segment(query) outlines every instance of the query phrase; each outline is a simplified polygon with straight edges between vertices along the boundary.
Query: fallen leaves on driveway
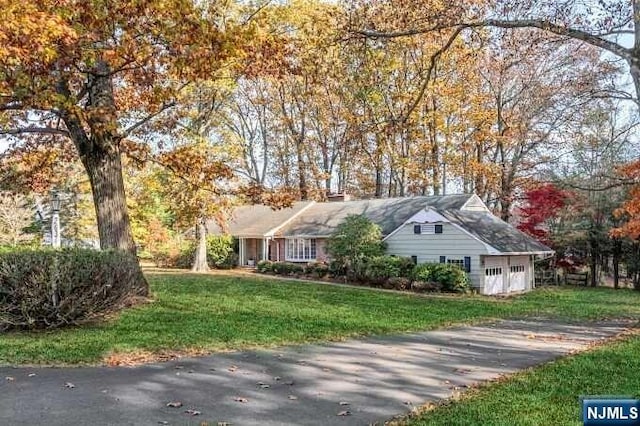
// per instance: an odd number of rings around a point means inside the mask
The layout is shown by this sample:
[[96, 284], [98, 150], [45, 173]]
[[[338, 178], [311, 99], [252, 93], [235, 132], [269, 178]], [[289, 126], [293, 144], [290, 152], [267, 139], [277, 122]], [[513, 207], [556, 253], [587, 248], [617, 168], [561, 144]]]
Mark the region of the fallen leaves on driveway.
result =
[[183, 403], [179, 401], [174, 401], [167, 403], [166, 406], [172, 408], [179, 408], [183, 406]]
[[236, 402], [243, 403], [247, 403], [249, 399], [242, 397], [237, 396], [232, 399]]

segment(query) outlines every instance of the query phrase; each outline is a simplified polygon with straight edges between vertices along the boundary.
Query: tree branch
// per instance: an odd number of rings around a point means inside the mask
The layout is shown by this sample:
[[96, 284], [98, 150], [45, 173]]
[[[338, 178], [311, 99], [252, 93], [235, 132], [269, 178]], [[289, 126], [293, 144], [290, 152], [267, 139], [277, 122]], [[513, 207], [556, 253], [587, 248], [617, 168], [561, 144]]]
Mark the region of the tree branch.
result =
[[71, 137], [68, 131], [60, 129], [48, 127], [37, 127], [32, 127], [20, 128], [12, 129], [8, 129], [0, 130], [0, 135], [14, 135], [14, 136], [22, 134], [43, 134], [58, 135], [67, 137]]
[[149, 115], [143, 119], [135, 123], [126, 129], [124, 131], [122, 136], [125, 138], [129, 136], [132, 132], [143, 126], [167, 110], [171, 108], [176, 105], [176, 101], [172, 101], [172, 102], [165, 104], [157, 111]]
[[356, 31], [356, 33], [366, 37], [375, 38], [393, 38], [417, 35], [440, 30], [451, 29], [456, 29], [459, 33], [462, 29], [469, 28], [474, 28], [490, 26], [500, 28], [535, 28], [579, 40], [608, 51], [630, 62], [633, 58], [633, 51], [614, 42], [580, 29], [562, 26], [546, 20], [529, 19], [511, 20], [487, 19], [479, 21], [464, 23], [435, 25], [431, 27], [411, 29], [403, 31], [387, 32], [371, 30], [364, 30]]

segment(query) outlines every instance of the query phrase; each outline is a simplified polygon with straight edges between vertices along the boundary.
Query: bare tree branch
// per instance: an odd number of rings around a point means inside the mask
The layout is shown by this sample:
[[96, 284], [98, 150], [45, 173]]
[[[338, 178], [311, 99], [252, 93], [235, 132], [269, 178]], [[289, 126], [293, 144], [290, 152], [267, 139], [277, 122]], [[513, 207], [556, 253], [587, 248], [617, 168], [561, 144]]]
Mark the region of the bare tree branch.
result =
[[123, 136], [124, 138], [128, 137], [132, 132], [143, 126], [155, 118], [176, 105], [175, 101], [165, 104], [157, 111], [149, 115], [143, 119], [135, 123], [123, 131]]
[[546, 20], [527, 19], [515, 20], [486, 19], [481, 21], [464, 23], [439, 25], [430, 27], [388, 32], [372, 30], [360, 30], [355, 32], [365, 37], [376, 38], [394, 38], [412, 36], [440, 30], [453, 29], [459, 34], [462, 29], [483, 27], [490, 26], [500, 28], [535, 28], [550, 32], [558, 35], [565, 36], [582, 41], [597, 47], [601, 48], [629, 61], [633, 61], [633, 53], [632, 49], [625, 48], [619, 44], [583, 30], [559, 25]]

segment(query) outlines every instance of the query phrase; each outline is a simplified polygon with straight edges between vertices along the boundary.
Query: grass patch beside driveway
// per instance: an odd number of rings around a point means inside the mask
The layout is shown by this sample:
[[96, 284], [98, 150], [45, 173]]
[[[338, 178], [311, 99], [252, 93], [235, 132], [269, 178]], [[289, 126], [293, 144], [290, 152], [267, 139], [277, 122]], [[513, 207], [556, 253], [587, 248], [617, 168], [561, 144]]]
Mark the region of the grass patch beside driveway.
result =
[[42, 333], [6, 333], [0, 337], [0, 364], [62, 364], [101, 363], [111, 354], [157, 354], [177, 352], [200, 353], [340, 339], [365, 335], [398, 333], [436, 328], [451, 324], [520, 316], [545, 316], [576, 320], [589, 320], [624, 317], [640, 319], [640, 292], [605, 289], [565, 289], [541, 290], [505, 300], [497, 300], [480, 296], [424, 297], [408, 294], [394, 294], [353, 288], [281, 281], [242, 276], [189, 274], [182, 273], [147, 275], [156, 301], [124, 311], [118, 317], [103, 324]]
[[625, 395], [637, 398], [640, 394], [640, 336], [635, 335], [627, 339], [539, 367], [515, 375], [501, 382], [490, 384], [465, 394], [460, 400], [398, 423], [405, 426], [468, 425], [581, 425], [579, 395]]

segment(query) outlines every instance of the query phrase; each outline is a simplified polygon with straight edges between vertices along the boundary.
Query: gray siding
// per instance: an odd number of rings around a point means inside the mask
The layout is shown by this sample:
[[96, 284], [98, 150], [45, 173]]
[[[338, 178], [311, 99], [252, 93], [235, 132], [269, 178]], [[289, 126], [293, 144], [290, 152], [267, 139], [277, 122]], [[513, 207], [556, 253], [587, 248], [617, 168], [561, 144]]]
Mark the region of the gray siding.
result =
[[471, 257], [471, 269], [470, 278], [474, 287], [481, 288], [481, 278], [485, 272], [480, 265], [480, 256], [487, 253], [485, 246], [481, 243], [449, 223], [443, 223], [443, 234], [414, 234], [412, 223], [404, 225], [401, 229], [386, 240], [387, 246], [387, 253], [399, 256], [417, 256], [418, 263], [439, 262], [440, 255], [449, 258], [461, 259], [465, 256]]

